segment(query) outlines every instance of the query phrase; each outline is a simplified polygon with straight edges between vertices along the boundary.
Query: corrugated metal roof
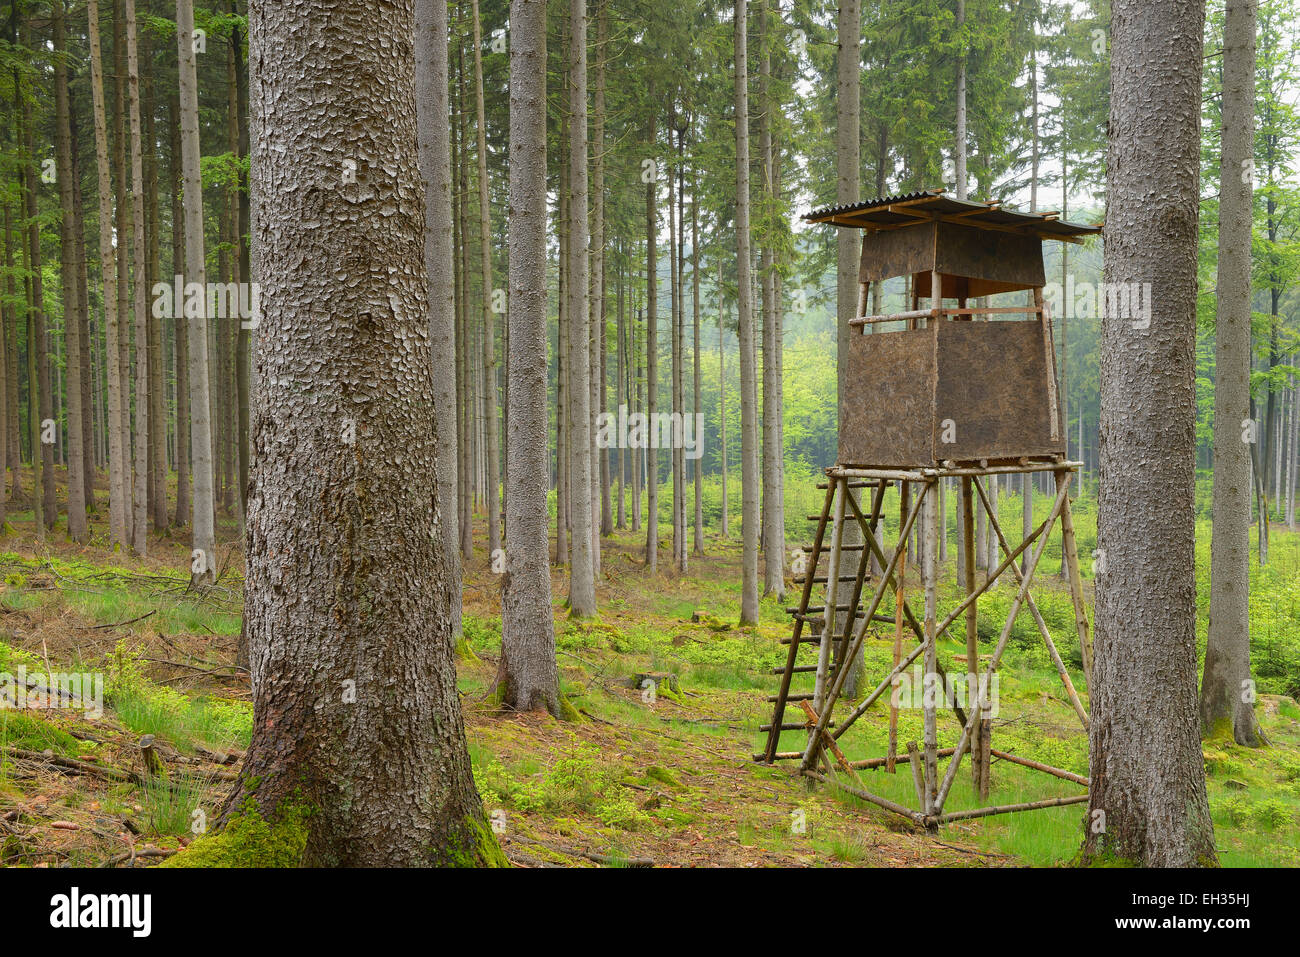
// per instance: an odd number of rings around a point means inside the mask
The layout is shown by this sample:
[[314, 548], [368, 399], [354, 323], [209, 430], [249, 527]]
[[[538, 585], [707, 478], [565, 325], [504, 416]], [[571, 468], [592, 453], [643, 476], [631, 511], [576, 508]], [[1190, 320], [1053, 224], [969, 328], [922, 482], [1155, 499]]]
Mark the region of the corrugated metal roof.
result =
[[1072, 238], [1099, 233], [1102, 226], [1070, 222], [1058, 219], [1055, 213], [1028, 213], [1002, 209], [998, 203], [961, 200], [946, 195], [943, 189], [932, 189], [872, 199], [857, 203], [825, 207], [809, 212], [802, 217], [805, 221], [872, 230], [898, 227], [935, 219], [958, 222], [979, 228], [1014, 229], [1036, 232], [1044, 238]]

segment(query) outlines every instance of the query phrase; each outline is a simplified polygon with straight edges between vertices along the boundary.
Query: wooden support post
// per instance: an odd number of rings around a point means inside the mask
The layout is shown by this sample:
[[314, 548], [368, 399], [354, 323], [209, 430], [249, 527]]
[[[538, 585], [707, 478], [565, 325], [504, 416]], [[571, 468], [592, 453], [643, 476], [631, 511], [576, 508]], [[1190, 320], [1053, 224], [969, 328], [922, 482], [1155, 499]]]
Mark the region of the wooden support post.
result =
[[[1039, 540], [1009, 611], [997, 644], [985, 673], [990, 681], [998, 666], [1010, 636], [1014, 622], [1025, 600], [1034, 572], [1043, 553], [1052, 527], [1060, 511], [1067, 490], [1060, 489], [1048, 517], [1045, 530]], [[978, 706], [972, 709], [939, 791], [935, 813], [941, 811], [956, 775], [962, 754], [971, 742], [975, 724], [981, 719], [987, 687], [983, 682], [980, 691]]]
[[[968, 598], [976, 594], [974, 511], [972, 488], [972, 478], [963, 476], [961, 480], [963, 530], [964, 585]], [[972, 690], [978, 692], [979, 658], [977, 597], [966, 608], [966, 636], [968, 693]], [[989, 765], [988, 750], [989, 742], [981, 732], [982, 725], [977, 725], [971, 748], [972, 784], [981, 801], [987, 797], [989, 782], [987, 771]]]
[[908, 760], [919, 805], [923, 809], [928, 805], [925, 788], [923, 762], [915, 741], [909, 741], [906, 747]]
[[[937, 664], [937, 508], [938, 494], [934, 486], [938, 480], [932, 480], [925, 488], [925, 532], [923, 554], [923, 574], [925, 594], [925, 679], [927, 683], [939, 679]], [[938, 793], [937, 703], [933, 695], [926, 693], [923, 697], [924, 719], [925, 774], [926, 793], [923, 809], [928, 816], [935, 810]], [[938, 281], [937, 271], [933, 280]]]
[[[765, 751], [765, 763], [771, 764], [777, 752], [780, 738], [780, 727], [782, 723], [795, 661], [798, 653], [803, 626], [806, 615], [802, 614], [796, 617], [788, 652], [786, 666], [778, 692], [773, 714], [772, 726]], [[830, 483], [819, 520], [809, 561], [810, 566], [814, 571], [820, 554], [826, 526], [834, 497], [834, 483]], [[805, 578], [799, 606], [802, 611], [806, 612], [813, 585], [814, 573], [810, 572]]]
[[[895, 599], [896, 606], [894, 619], [895, 631], [893, 650], [893, 664], [896, 670], [902, 655], [902, 637], [907, 551], [905, 547], [899, 558]], [[896, 674], [891, 688], [889, 732], [886, 771], [894, 774], [897, 755], [897, 737], [898, 717], [897, 694], [902, 679]], [[904, 481], [900, 486], [900, 524], [905, 519], [908, 509], [910, 494], [910, 484]]]
[[[1068, 496], [1062, 509], [1063, 540], [1074, 608], [1082, 661], [1086, 678], [1090, 690], [1092, 685], [1092, 673], [1093, 657], [1077, 548], [1077, 543]], [[1058, 471], [1056, 474], [1058, 489], [1063, 482], [1069, 484], [1069, 472], [1062, 473]]]
[[[845, 498], [847, 494], [846, 481], [842, 478], [837, 478], [833, 480], [835, 500], [831, 545], [829, 555], [823, 621], [820, 637], [813, 701], [815, 710], [820, 713], [823, 708], [831, 648], [834, 642], [836, 633], [838, 580], [840, 576], [840, 563], [844, 524]], [[809, 576], [815, 576], [815, 566], [809, 569]]]
[[[1084, 729], [1088, 729], [1088, 716], [1078, 696], [1068, 672], [1051, 636], [1046, 624], [1031, 595], [1027, 594], [1025, 600], [1060, 678], [1065, 691], [1081, 722]], [[1013, 557], [999, 524], [993, 517], [990, 509], [990, 527], [997, 538], [1004, 552]], [[989, 501], [977, 479], [976, 487], [979, 491], [984, 508], [989, 509]], [[1010, 561], [1011, 569], [1018, 581], [1023, 581], [1025, 575]], [[1058, 485], [1058, 492], [1065, 495], [1065, 502], [1068, 502], [1068, 485]]]
[[[845, 662], [851, 661], [861, 648], [865, 638], [867, 626], [878, 608], [896, 566], [902, 545], [917, 517], [930, 489], [928, 484], [923, 486], [920, 498], [909, 514], [899, 534], [900, 543], [887, 563], [880, 581], [874, 590], [872, 598], [844, 658]], [[832, 709], [824, 706], [820, 713], [816, 734], [810, 741], [801, 766], [801, 771], [810, 771], [819, 750], [819, 737], [825, 727]], [[836, 670], [835, 676], [825, 700], [832, 703], [838, 698], [849, 670], [847, 666]], [[771, 748], [769, 753], [775, 753], [775, 748]]]

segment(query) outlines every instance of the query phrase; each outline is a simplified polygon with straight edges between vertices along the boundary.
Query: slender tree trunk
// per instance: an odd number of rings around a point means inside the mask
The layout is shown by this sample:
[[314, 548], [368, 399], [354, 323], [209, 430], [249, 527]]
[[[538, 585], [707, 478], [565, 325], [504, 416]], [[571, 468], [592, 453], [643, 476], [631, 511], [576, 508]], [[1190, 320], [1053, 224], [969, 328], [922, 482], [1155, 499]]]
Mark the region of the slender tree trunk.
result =
[[472, 0], [478, 173], [478, 188], [482, 293], [483, 348], [485, 445], [488, 533], [488, 554], [494, 557], [501, 544], [500, 493], [499, 461], [500, 449], [498, 428], [496, 339], [494, 324], [493, 302], [496, 297], [492, 279], [491, 240], [491, 208], [488, 184], [482, 54], [482, 42], [478, 0]]
[[1238, 745], [1256, 747], [1262, 743], [1251, 692], [1249, 593], [1250, 445], [1238, 424], [1250, 418], [1252, 182], [1243, 174], [1253, 154], [1256, 1], [1229, 0], [1226, 7], [1223, 46], [1223, 107], [1217, 291], [1214, 465], [1210, 612], [1200, 704], [1201, 731], [1206, 738], [1231, 735]]
[[[657, 570], [659, 520], [658, 515], [658, 458], [656, 421], [658, 381], [657, 376], [657, 303], [658, 299], [657, 248], [658, 218], [657, 214], [658, 166], [655, 117], [652, 111], [649, 118], [648, 142], [654, 166], [651, 170], [646, 193], [646, 226], [647, 230], [646, 263], [646, 410], [649, 427], [645, 453], [646, 463], [647, 513], [646, 562], [649, 570], [653, 575]], [[649, 100], [654, 103], [654, 88], [651, 84]]]
[[[31, 305], [28, 348], [35, 356], [35, 379], [29, 379], [29, 397], [34, 394], [39, 397], [33, 407], [33, 459], [35, 464], [39, 445], [39, 483], [41, 491], [41, 507], [38, 513], [37, 525], [43, 540], [45, 529], [52, 528], [57, 520], [57, 508], [54, 479], [54, 443], [43, 441], [44, 423], [53, 420], [54, 415], [42, 275], [43, 265], [37, 199], [37, 178], [30, 167], [24, 167], [26, 187], [25, 194], [27, 223], [28, 265], [30, 272]], [[21, 111], [22, 133], [28, 157], [36, 156], [31, 101], [24, 96]], [[30, 30], [25, 20], [22, 29], [26, 41], [30, 41]]]
[[1098, 553], [1105, 561], [1096, 592], [1096, 655], [1091, 691], [1089, 812], [1083, 859], [1119, 858], [1144, 866], [1193, 866], [1216, 862], [1196, 711], [1194, 520], [1195, 318], [1199, 148], [1204, 4], [1193, 0], [1114, 0], [1111, 33], [1111, 88], [1104, 281], [1110, 284], [1149, 283], [1157, 310], [1146, 327], [1138, 330], [1129, 318], [1107, 317], [1102, 327]]
[[772, 117], [775, 106], [771, 93], [771, 38], [769, 34], [768, 0], [759, 0], [759, 34], [761, 44], [758, 99], [760, 104], [759, 128], [764, 240], [761, 252], [761, 279], [763, 375], [762, 404], [762, 524], [764, 578], [763, 595], [775, 595], [779, 602], [785, 598], [783, 512], [781, 503], [780, 480], [784, 464], [780, 440], [780, 406], [777, 283], [773, 230], [774, 211], [777, 200], [775, 185], [777, 154], [773, 144]]
[[[593, 102], [591, 164], [589, 307], [590, 311], [589, 360], [589, 432], [594, 446], [598, 416], [605, 411], [605, 359], [606, 313], [604, 165], [605, 101], [605, 50], [607, 42], [605, 2], [597, 0], [597, 41], [596, 78]], [[608, 469], [608, 450], [594, 447], [591, 473], [592, 553], [593, 574], [598, 579], [601, 574], [601, 536], [609, 534]]]
[[[173, 316], [173, 334], [175, 343], [176, 443], [177, 498], [173, 524], [181, 528], [190, 520], [192, 507], [190, 458], [191, 452], [190, 400], [187, 320], [183, 313]], [[186, 265], [185, 230], [181, 175], [182, 152], [179, 95], [174, 93], [169, 100], [169, 118], [171, 127], [169, 169], [172, 210], [173, 249], [172, 256], [174, 281], [184, 286], [184, 270]]]
[[[692, 411], [697, 415], [697, 422], [703, 422], [702, 416], [701, 297], [699, 239], [699, 182], [698, 171], [692, 168], [692, 225], [691, 238], [692, 256], [693, 392]], [[703, 533], [703, 439], [698, 428], [696, 432], [697, 452], [693, 464], [694, 492], [693, 552], [698, 556], [704, 556]]]
[[119, 337], [120, 339], [117, 252], [113, 239], [114, 215], [103, 82], [104, 77], [100, 42], [98, 0], [88, 0], [88, 31], [91, 60], [91, 80], [96, 148], [99, 206], [99, 256], [103, 286], [103, 299], [105, 312], [108, 433], [108, 453], [110, 477], [110, 537], [115, 546], [127, 546], [130, 540], [127, 527], [126, 472], [126, 450], [120, 425], [126, 385], [121, 378]]
[[[209, 375], [206, 297], [198, 296], [193, 306], [186, 296], [185, 321], [187, 325], [191, 422], [191, 460], [193, 476], [192, 547], [191, 574], [196, 584], [215, 581], [215, 499], [209, 394]], [[192, 0], [177, 0], [177, 15], [183, 181], [187, 288], [207, 289], [204, 260], [203, 209], [200, 170], [196, 60], [193, 44], [194, 29]], [[246, 623], [246, 635], [252, 631]], [[260, 13], [264, 18], [270, 11]]]
[[589, 306], [587, 122], [587, 65], [585, 0], [569, 0], [568, 95], [569, 117], [569, 236], [568, 302], [570, 374], [569, 414], [571, 515], [573, 538], [569, 598], [570, 613], [578, 618], [595, 615], [591, 478], [592, 446], [590, 411], [590, 319]]
[[513, 39], [510, 46], [509, 292], [507, 374], [513, 409], [506, 423], [511, 467], [507, 475], [506, 516], [506, 566], [502, 596], [502, 655], [496, 682], [503, 705], [520, 711], [545, 710], [558, 717], [561, 712], [552, 616], [547, 537], [547, 255], [546, 3], [542, 0], [511, 0], [510, 16]]
[[744, 626], [758, 623], [759, 452], [758, 445], [756, 352], [755, 348], [750, 251], [750, 200], [746, 0], [736, 0], [734, 7], [735, 117], [736, 141], [736, 219], [738, 286], [738, 319], [740, 363], [742, 473], [742, 582], [740, 622]]
[[133, 214], [133, 256], [135, 268], [134, 297], [134, 316], [136, 371], [135, 408], [135, 453], [132, 522], [133, 546], [136, 554], [143, 557], [147, 550], [148, 515], [149, 449], [149, 304], [147, 278], [148, 252], [146, 248], [145, 209], [138, 45], [135, 0], [125, 0], [128, 71], [127, 75]]
[[61, 229], [61, 277], [63, 286], [64, 328], [67, 356], [67, 444], [69, 455], [68, 482], [68, 533], [74, 542], [84, 543], [88, 537], [85, 501], [85, 450], [82, 424], [81, 331], [79, 272], [76, 261], [76, 214], [72, 157], [65, 32], [65, 0], [52, 0], [56, 128], [56, 169], [62, 214]]
[[462, 575], [459, 545], [458, 479], [458, 443], [456, 413], [456, 367], [453, 251], [447, 225], [452, 220], [449, 113], [449, 61], [447, 41], [447, 5], [436, 0], [414, 0], [416, 95], [420, 161], [425, 198], [424, 265], [429, 283], [429, 317], [435, 426], [438, 440], [437, 485], [443, 563], [450, 593], [449, 602], [453, 642], [462, 639]]
[[727, 423], [726, 404], [726, 376], [721, 262], [719, 259], [716, 291], [718, 306], [719, 385], [719, 409], [721, 497], [720, 535], [725, 540], [730, 537], [729, 518], [728, 473]]

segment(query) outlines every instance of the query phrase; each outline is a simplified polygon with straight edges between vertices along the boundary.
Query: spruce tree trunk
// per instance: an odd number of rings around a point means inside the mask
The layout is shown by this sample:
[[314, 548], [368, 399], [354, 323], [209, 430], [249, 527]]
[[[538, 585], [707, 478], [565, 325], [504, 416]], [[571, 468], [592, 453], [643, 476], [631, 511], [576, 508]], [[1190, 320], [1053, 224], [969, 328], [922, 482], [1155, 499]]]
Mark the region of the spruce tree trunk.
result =
[[439, 453], [436, 461], [442, 555], [450, 592], [452, 640], [460, 641], [462, 634], [462, 574], [459, 544], [458, 477], [458, 444], [456, 410], [456, 343], [453, 257], [450, 231], [446, 228], [452, 217], [449, 112], [449, 61], [447, 39], [447, 5], [436, 0], [414, 0], [417, 123], [419, 128], [419, 157], [425, 198], [424, 264], [429, 284], [429, 320], [434, 396], [434, 414]]
[[[658, 382], [657, 375], [657, 303], [658, 299], [657, 248], [658, 220], [657, 216], [658, 166], [655, 116], [652, 111], [649, 118], [648, 143], [654, 165], [646, 189], [646, 353], [645, 360], [647, 421], [653, 424], [656, 418]], [[657, 570], [658, 536], [658, 452], [655, 437], [656, 431], [652, 425], [648, 430], [649, 438], [645, 450], [647, 498], [646, 535], [646, 562], [649, 570], [653, 575]], [[654, 87], [651, 83], [649, 101], [654, 104]]]
[[1105, 564], [1096, 588], [1096, 655], [1091, 691], [1089, 812], [1083, 854], [1085, 860], [1121, 859], [1143, 866], [1194, 866], [1216, 862], [1197, 718], [1194, 547], [1194, 474], [1196, 269], [1203, 4], [1195, 0], [1114, 0], [1111, 36], [1111, 88], [1104, 281], [1111, 284], [1150, 283], [1154, 310], [1148, 327], [1136, 329], [1132, 317], [1105, 317], [1102, 326], [1098, 551]]
[[120, 425], [126, 385], [121, 378], [118, 358], [120, 335], [117, 258], [117, 251], [113, 241], [114, 218], [104, 90], [104, 75], [100, 41], [98, 0], [88, 0], [88, 31], [91, 65], [91, 81], [96, 149], [99, 207], [99, 247], [106, 332], [107, 422], [110, 483], [110, 537], [114, 546], [128, 546], [126, 486], [126, 450]]
[[74, 542], [84, 543], [88, 537], [85, 501], [85, 453], [83, 424], [81, 344], [80, 338], [82, 305], [76, 256], [76, 215], [69, 104], [65, 30], [65, 0], [52, 0], [55, 96], [56, 170], [62, 215], [61, 228], [61, 276], [63, 287], [64, 327], [67, 357], [67, 442], [69, 466], [68, 471], [68, 535]]
[[781, 501], [781, 472], [784, 465], [780, 439], [781, 402], [776, 261], [772, 237], [774, 205], [777, 201], [775, 186], [777, 154], [773, 145], [772, 116], [775, 106], [771, 94], [771, 38], [769, 34], [769, 0], [759, 0], [759, 33], [761, 45], [759, 83], [759, 128], [764, 216], [763, 230], [767, 234], [761, 252], [762, 350], [763, 354], [762, 427], [762, 525], [764, 576], [763, 595], [775, 595], [778, 601], [784, 601], [784, 514]]
[[738, 318], [740, 366], [742, 473], [742, 585], [740, 615], [740, 625], [758, 624], [759, 453], [758, 442], [756, 355], [752, 306], [752, 272], [750, 258], [750, 198], [746, 0], [736, 0], [734, 7], [735, 116], [736, 142], [736, 216], [738, 291]]
[[482, 276], [483, 364], [487, 518], [488, 522], [488, 555], [494, 557], [501, 544], [500, 485], [499, 465], [500, 449], [498, 422], [496, 341], [493, 307], [495, 296], [492, 275], [491, 242], [491, 214], [487, 165], [481, 29], [478, 0], [472, 0], [476, 110], [480, 252]]
[[[175, 441], [176, 445], [177, 498], [172, 524], [180, 529], [190, 520], [192, 507], [190, 459], [191, 451], [190, 403], [187, 322], [183, 313], [172, 317], [174, 348], [176, 415]], [[175, 93], [169, 99], [169, 118], [171, 129], [169, 148], [169, 189], [171, 193], [172, 223], [172, 262], [173, 282], [179, 276], [182, 284], [186, 260], [184, 217], [180, 167], [182, 158], [179, 94]]]
[[[419, 866], [503, 863], [474, 788], [456, 686], [450, 620], [451, 591], [440, 542], [432, 365], [412, 43], [414, 23], [412, 0], [374, 6], [336, 0], [268, 0], [252, 6], [250, 30], [253, 179], [259, 189], [252, 226], [266, 288], [251, 415], [255, 450], [248, 508], [246, 614], [255, 716], [253, 739], [238, 783], [227, 800], [226, 813], [238, 812], [248, 798], [270, 819], [297, 807], [310, 811], [302, 863], [309, 866]], [[309, 96], [310, 90], [352, 89], [348, 99]], [[355, 180], [342, 174], [348, 160], [355, 164]]]
[[1253, 155], [1256, 0], [1228, 0], [1225, 13], [1222, 67], [1223, 96], [1217, 291], [1214, 462], [1210, 613], [1200, 703], [1201, 731], [1207, 737], [1231, 736], [1240, 745], [1254, 747], [1262, 743], [1251, 692], [1249, 594], [1250, 448], [1247, 440], [1255, 437], [1239, 425], [1250, 418], [1252, 183], [1246, 173]]
[[[193, 478], [191, 579], [197, 584], [215, 581], [215, 499], [210, 402], [206, 297], [199, 297], [193, 308], [187, 296], [184, 315], [187, 339], [191, 424], [191, 466]], [[185, 275], [187, 288], [206, 289], [206, 274], [204, 260], [203, 207], [200, 168], [196, 60], [193, 44], [194, 25], [192, 0], [177, 0], [177, 14], [182, 165], [183, 173], [186, 268]]]
[[502, 655], [496, 682], [503, 705], [519, 711], [545, 710], [560, 715], [560, 701], [552, 616], [548, 542], [547, 478], [548, 474], [547, 330], [546, 51], [546, 0], [512, 0], [510, 14], [513, 40], [510, 45], [509, 300], [507, 347], [507, 382], [513, 413], [506, 420], [510, 467], [507, 476], [506, 513], [506, 565], [502, 594]]
[[148, 322], [150, 310], [147, 277], [148, 254], [146, 244], [139, 64], [135, 0], [125, 0], [128, 71], [127, 75], [132, 191], [133, 258], [135, 267], [134, 296], [134, 317], [136, 372], [135, 395], [135, 451], [132, 521], [132, 539], [135, 553], [143, 558], [147, 551], [149, 460], [149, 341]]
[[569, 596], [570, 613], [576, 617], [590, 617], [596, 613], [594, 586], [592, 492], [592, 442], [590, 412], [590, 337], [588, 234], [587, 85], [586, 17], [585, 0], [570, 0], [568, 49], [569, 171], [569, 258], [568, 267], [569, 375], [570, 516], [573, 536]]

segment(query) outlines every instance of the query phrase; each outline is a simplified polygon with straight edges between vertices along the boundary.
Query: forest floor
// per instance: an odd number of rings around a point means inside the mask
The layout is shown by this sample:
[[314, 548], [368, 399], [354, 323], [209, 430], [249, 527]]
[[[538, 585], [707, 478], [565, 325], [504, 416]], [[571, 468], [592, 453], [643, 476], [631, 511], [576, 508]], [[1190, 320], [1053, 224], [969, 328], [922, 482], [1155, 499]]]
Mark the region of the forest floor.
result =
[[[765, 599], [758, 627], [737, 629], [739, 546], [712, 538], [684, 576], [671, 571], [666, 541], [654, 578], [643, 569], [641, 533], [621, 532], [604, 542], [598, 619], [577, 623], [566, 616], [564, 569], [555, 568], [553, 609], [563, 690], [582, 720], [503, 714], [488, 699], [500, 652], [499, 588], [480, 543], [465, 572], [465, 635], [470, 652], [459, 661], [461, 694], [476, 782], [508, 857], [518, 866], [1007, 866], [1068, 864], [1080, 846], [1086, 804], [952, 823], [936, 836], [832, 786], [810, 785], [786, 768], [753, 763], [762, 742], [789, 622], [779, 603]], [[68, 544], [60, 526], [39, 544], [28, 515], [10, 511], [11, 531], [0, 547], [0, 673], [92, 672], [105, 676], [105, 708], [99, 716], [67, 708], [0, 708], [0, 866], [148, 866], [192, 840], [219, 806], [238, 769], [252, 724], [247, 677], [234, 667], [242, 600], [238, 529], [225, 523], [219, 585], [200, 596], [188, 590], [188, 542], [182, 535], [151, 536], [149, 559], [111, 553], [104, 546], [105, 514], [94, 523], [97, 545]], [[1203, 748], [1222, 863], [1300, 866], [1300, 709], [1290, 696], [1264, 694], [1257, 711], [1273, 746], [1255, 752], [1215, 740]], [[1088, 740], [1023, 614], [1002, 671], [994, 747], [1086, 775]], [[1081, 793], [1077, 785], [997, 760], [990, 803], [1016, 803]], [[1068, 594], [1045, 578], [1039, 603], [1086, 704], [1086, 686], [1077, 664]], [[849, 759], [885, 754], [888, 707], [872, 710], [841, 743]], [[860, 773], [867, 789], [910, 806], [915, 800], [908, 766]], [[1012, 590], [1000, 584], [980, 606], [980, 638], [994, 640]], [[892, 652], [892, 627], [867, 642], [868, 675], [884, 675]], [[964, 768], [949, 800], [950, 810], [977, 806]], [[1278, 530], [1273, 562], [1296, 562], [1300, 542]], [[920, 710], [901, 710], [899, 741], [920, 740]], [[166, 773], [148, 775], [139, 741], [150, 733]], [[959, 728], [950, 715], [940, 724], [940, 746], [954, 744]], [[1296, 593], [1289, 591], [1271, 600], [1297, 619]], [[663, 677], [653, 698], [636, 685], [645, 673]], [[800, 749], [804, 731], [787, 732], [780, 749]], [[964, 651], [955, 643], [941, 650], [946, 659]]]

